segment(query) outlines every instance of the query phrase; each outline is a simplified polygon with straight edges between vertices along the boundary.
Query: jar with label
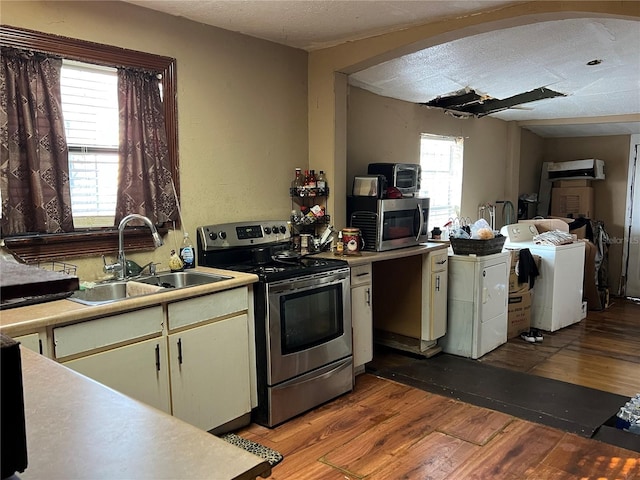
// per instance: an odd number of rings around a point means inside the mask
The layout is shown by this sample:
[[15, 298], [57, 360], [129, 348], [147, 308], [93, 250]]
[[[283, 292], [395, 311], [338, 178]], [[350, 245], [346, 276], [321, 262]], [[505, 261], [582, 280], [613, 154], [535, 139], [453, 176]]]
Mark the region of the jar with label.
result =
[[361, 248], [363, 247], [363, 243], [359, 228], [344, 228], [342, 231], [342, 236], [344, 247], [344, 254], [349, 255], [360, 255]]

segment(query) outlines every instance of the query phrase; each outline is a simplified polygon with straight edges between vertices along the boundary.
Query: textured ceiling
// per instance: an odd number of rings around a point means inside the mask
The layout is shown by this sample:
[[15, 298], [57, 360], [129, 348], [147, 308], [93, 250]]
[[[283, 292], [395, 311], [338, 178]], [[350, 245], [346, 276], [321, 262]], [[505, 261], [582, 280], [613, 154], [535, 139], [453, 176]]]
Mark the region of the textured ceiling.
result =
[[[640, 133], [640, 22], [620, 19], [586, 18], [554, 21], [493, 31], [439, 45], [374, 66], [349, 76], [351, 84], [378, 94], [411, 102], [422, 103], [468, 88], [488, 97], [502, 99], [541, 87], [550, 88], [567, 96], [532, 102], [490, 114], [499, 119], [522, 121], [524, 126], [542, 136], [577, 136]], [[511, 1], [470, 1], [292, 0], [140, 0], [128, 2], [210, 25], [310, 51], [397, 30], [447, 17], [469, 14], [515, 3]], [[602, 60], [594, 67], [585, 65], [592, 60]]]

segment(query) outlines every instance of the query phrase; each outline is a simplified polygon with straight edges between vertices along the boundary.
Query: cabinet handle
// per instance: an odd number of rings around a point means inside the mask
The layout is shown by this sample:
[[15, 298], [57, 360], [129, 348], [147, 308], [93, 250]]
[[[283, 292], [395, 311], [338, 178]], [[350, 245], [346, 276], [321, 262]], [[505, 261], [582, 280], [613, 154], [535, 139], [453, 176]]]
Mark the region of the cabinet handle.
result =
[[445, 259], [438, 261], [435, 262], [439, 265], [441, 265], [447, 262], [447, 261], [446, 257]]
[[160, 370], [160, 355], [159, 344], [156, 344], [155, 350], [155, 354], [156, 368], [159, 373]]
[[39, 352], [42, 356], [43, 352], [43, 348], [42, 339], [40, 339], [38, 340], [39, 344]]
[[178, 339], [177, 345], [178, 347], [178, 361], [180, 365], [183, 363], [182, 348], [181, 339]]
[[366, 297], [365, 295], [366, 300], [366, 304], [369, 306], [371, 306], [371, 301], [370, 288], [367, 288], [366, 291]]
[[440, 277], [438, 274], [436, 277], [436, 291], [439, 292], [440, 290]]

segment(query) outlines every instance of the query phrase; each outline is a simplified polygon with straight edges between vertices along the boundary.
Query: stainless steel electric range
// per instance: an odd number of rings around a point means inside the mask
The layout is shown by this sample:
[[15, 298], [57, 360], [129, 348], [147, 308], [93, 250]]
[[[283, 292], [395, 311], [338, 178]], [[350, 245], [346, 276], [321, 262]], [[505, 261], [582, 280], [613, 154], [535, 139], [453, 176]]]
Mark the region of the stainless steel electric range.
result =
[[272, 427], [353, 389], [352, 337], [350, 295], [350, 274], [347, 262], [337, 259], [325, 259], [303, 255], [291, 250], [291, 237], [285, 220], [219, 224], [197, 227], [198, 265], [257, 274], [260, 281], [253, 286], [254, 300], [258, 405], [254, 412], [254, 422], [268, 427]]

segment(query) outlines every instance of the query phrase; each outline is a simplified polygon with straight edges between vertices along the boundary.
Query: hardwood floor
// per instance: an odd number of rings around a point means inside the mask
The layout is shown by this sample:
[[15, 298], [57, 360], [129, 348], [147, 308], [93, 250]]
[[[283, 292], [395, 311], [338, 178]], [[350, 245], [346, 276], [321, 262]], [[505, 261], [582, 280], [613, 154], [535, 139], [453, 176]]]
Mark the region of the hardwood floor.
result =
[[368, 480], [415, 479], [505, 479], [509, 480], [640, 479], [640, 453], [634, 452], [526, 421], [502, 413], [471, 405], [368, 374], [357, 376], [355, 391], [271, 430], [254, 424], [236, 433], [242, 436], [277, 450], [284, 455], [284, 460], [273, 468], [271, 479], [364, 479]]
[[510, 339], [506, 344], [482, 357], [479, 361], [488, 364], [567, 382], [630, 397], [640, 392], [640, 304], [620, 298], [614, 300], [610, 307], [602, 311], [589, 311], [586, 319], [578, 323], [552, 333], [545, 333], [543, 342], [534, 344], [528, 343], [519, 338]]
[[[434, 394], [369, 374], [357, 376], [354, 391], [272, 429], [253, 424], [236, 433], [277, 450], [286, 458], [273, 469], [271, 479], [420, 479], [462, 479], [551, 480], [640, 479], [640, 453], [628, 450]], [[640, 305], [617, 299], [610, 308], [601, 312], [590, 312], [587, 318], [578, 324], [550, 334], [539, 344], [528, 344], [516, 338], [481, 359], [485, 363], [630, 396], [640, 392]]]

